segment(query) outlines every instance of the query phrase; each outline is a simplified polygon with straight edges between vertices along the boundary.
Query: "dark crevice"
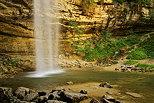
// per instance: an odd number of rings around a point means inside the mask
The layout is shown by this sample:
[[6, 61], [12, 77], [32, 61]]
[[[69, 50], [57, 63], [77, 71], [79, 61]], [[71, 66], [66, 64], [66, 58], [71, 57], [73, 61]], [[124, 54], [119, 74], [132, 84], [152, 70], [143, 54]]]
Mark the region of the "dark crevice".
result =
[[35, 37], [26, 36], [22, 36], [11, 34], [3, 32], [1, 32], [0, 35], [13, 37], [17, 37], [28, 38], [33, 38]]
[[5, 18], [1, 18], [0, 16], [0, 22], [4, 22], [5, 23], [14, 25], [19, 26], [27, 30], [33, 31], [32, 30], [34, 29], [29, 29], [28, 27], [23, 25], [19, 23], [15, 23], [11, 20], [6, 20]]

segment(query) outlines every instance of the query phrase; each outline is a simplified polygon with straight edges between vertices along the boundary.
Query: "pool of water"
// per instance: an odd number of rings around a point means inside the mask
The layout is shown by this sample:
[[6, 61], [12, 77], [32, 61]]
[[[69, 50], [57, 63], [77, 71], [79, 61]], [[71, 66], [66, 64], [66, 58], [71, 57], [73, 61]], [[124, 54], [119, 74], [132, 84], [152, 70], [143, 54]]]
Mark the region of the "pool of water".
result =
[[71, 81], [75, 83], [97, 82], [99, 82], [103, 81], [108, 82], [112, 84], [116, 84], [121, 86], [120, 88], [123, 92], [128, 91], [135, 92], [140, 94], [144, 96], [144, 98], [140, 99], [136, 99], [136, 103], [154, 103], [154, 81], [153, 83], [154, 78], [154, 74], [150, 74], [134, 73], [130, 73], [114, 72], [110, 72], [104, 71], [100, 72], [76, 71], [68, 71], [61, 74], [48, 75], [50, 76], [43, 78], [27, 78], [25, 73], [19, 75], [14, 78], [10, 79], [0, 79], [0, 86], [10, 87], [15, 88], [22, 86], [30, 88], [37, 90], [45, 91], [50, 90], [55, 87], [63, 85], [68, 81]]

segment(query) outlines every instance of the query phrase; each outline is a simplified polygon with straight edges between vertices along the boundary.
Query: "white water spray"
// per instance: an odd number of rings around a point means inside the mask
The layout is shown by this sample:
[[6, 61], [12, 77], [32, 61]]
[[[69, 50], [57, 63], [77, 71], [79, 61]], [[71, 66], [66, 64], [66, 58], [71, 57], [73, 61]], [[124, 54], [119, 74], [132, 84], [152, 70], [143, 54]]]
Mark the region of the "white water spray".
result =
[[58, 6], [58, 0], [34, 0], [34, 32], [36, 40], [35, 42], [36, 46], [35, 50], [36, 52], [36, 71], [29, 76], [32, 77], [43, 77], [47, 75], [52, 74], [60, 73], [63, 71], [59, 69], [56, 63], [56, 60], [58, 56], [58, 47], [59, 29], [59, 20], [56, 16], [56, 15], [58, 12], [57, 8]]

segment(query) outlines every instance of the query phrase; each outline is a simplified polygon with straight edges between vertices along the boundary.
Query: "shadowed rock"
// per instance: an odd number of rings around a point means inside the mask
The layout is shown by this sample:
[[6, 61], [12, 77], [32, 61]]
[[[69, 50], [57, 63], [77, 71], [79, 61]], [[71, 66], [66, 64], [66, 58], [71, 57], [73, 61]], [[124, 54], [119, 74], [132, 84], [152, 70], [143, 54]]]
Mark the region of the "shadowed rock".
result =
[[136, 98], [140, 98], [143, 97], [139, 94], [138, 93], [126, 92], [126, 94]]
[[54, 100], [48, 100], [47, 103], [68, 103], [66, 102]]
[[34, 100], [39, 96], [38, 93], [31, 89], [23, 87], [18, 87], [16, 91], [14, 93], [17, 98], [21, 100], [29, 101], [33, 101]]
[[85, 90], [81, 90], [80, 93], [85, 94], [87, 94], [87, 91]]
[[83, 100], [87, 99], [89, 97], [85, 94], [77, 93], [64, 93], [63, 95], [63, 99], [62, 100], [69, 103], [78, 103]]
[[101, 87], [108, 88], [113, 88], [109, 83], [105, 82], [103, 84], [102, 82], [99, 86]]

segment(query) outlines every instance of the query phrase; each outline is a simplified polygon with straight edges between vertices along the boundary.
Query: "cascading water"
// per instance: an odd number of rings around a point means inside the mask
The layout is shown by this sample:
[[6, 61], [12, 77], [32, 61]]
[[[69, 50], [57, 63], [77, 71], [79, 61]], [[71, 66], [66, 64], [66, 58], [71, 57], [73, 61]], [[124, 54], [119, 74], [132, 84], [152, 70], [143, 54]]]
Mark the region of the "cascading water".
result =
[[56, 63], [56, 62], [58, 55], [58, 47], [59, 29], [59, 20], [56, 16], [56, 15], [58, 12], [57, 8], [58, 6], [58, 0], [34, 0], [34, 32], [36, 40], [35, 42], [36, 46], [35, 50], [36, 52], [36, 71], [29, 76], [32, 77], [43, 77], [49, 74], [53, 74], [60, 73], [63, 71], [59, 69]]

